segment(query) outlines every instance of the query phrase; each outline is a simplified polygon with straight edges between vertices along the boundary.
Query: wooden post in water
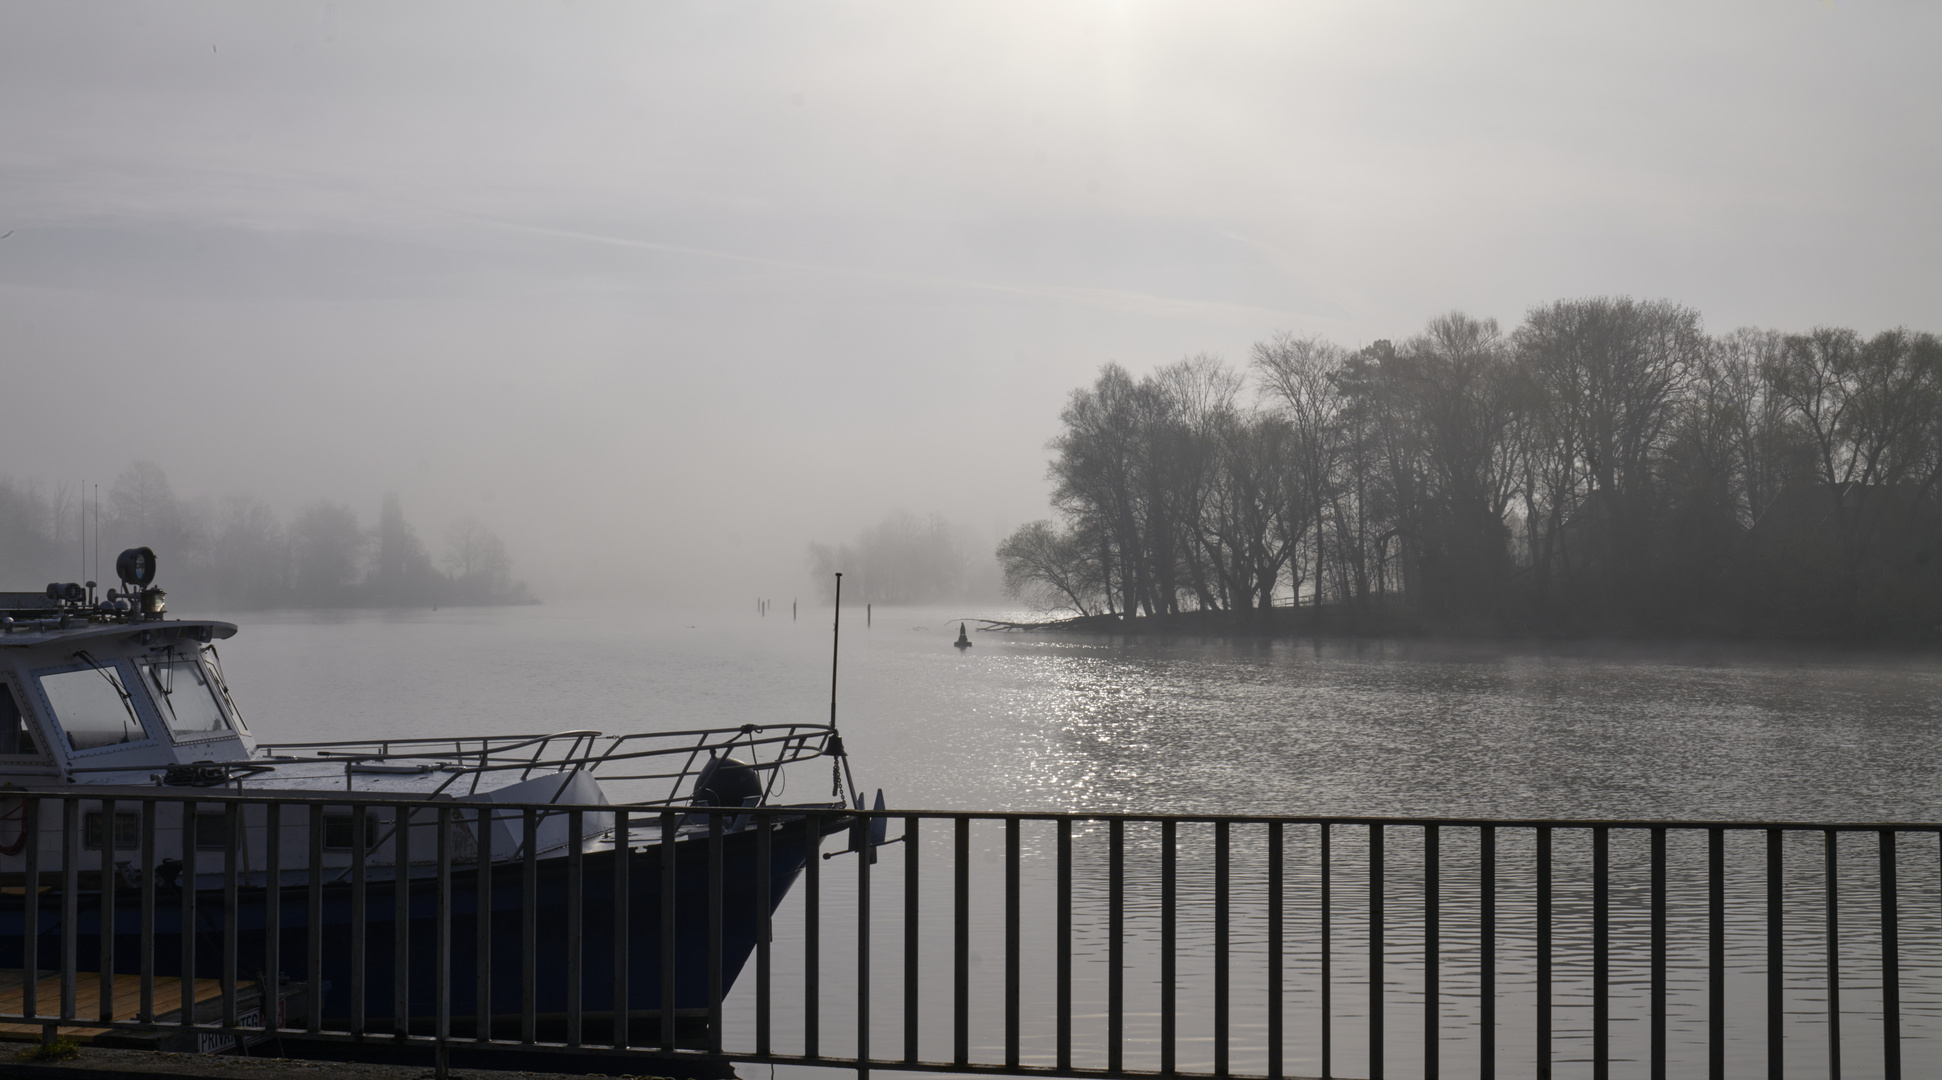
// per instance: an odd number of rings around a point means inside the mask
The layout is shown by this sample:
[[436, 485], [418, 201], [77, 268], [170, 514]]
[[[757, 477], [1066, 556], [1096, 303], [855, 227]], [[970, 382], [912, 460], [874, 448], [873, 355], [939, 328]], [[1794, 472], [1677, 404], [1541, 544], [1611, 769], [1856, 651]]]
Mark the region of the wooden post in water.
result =
[[866, 603], [866, 629], [872, 625], [872, 604]]

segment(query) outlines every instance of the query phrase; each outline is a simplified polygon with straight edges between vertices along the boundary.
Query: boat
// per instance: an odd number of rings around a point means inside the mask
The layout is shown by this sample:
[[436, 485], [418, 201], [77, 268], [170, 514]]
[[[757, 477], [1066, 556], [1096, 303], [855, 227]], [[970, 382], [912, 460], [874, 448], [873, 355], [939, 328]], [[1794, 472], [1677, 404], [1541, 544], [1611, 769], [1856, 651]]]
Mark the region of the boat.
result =
[[[718, 1009], [793, 882], [832, 834], [848, 834], [847, 850], [872, 859], [886, 819], [868, 816], [835, 725], [791, 722], [612, 734], [587, 729], [514, 736], [408, 737], [326, 742], [261, 742], [230, 693], [217, 646], [239, 632], [232, 622], [170, 617], [151, 551], [140, 547], [116, 560], [122, 586], [97, 596], [95, 582], [55, 584], [40, 593], [0, 593], [0, 970], [72, 968], [169, 977], [241, 973], [261, 985], [309, 986], [308, 1022], [335, 1031], [417, 1030], [435, 1017], [531, 1036], [591, 1024], [610, 1032], [623, 1011], [637, 1043], [659, 1035], [665, 1006], [686, 1032]], [[827, 799], [782, 803], [787, 776], [807, 774]]]

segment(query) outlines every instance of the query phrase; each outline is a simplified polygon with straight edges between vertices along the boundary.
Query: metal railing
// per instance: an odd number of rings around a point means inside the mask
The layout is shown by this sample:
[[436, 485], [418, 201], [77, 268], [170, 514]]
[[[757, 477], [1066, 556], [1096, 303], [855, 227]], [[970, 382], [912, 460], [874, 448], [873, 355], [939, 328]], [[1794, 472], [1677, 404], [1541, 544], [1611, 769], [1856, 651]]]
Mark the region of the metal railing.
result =
[[[219, 980], [219, 1018], [183, 1008], [168, 1022], [189, 1033], [418, 1050], [681, 1057], [849, 1068], [1071, 1076], [1385, 1076], [1610, 1074], [1616, 1060], [1656, 1077], [1747, 1072], [1902, 1077], [1906, 1055], [1935, 1067], [1931, 997], [1942, 998], [1936, 824], [1301, 818], [1119, 814], [977, 814], [823, 809], [505, 805], [329, 795], [300, 799], [201, 794], [20, 795], [21, 853], [0, 875], [21, 926], [19, 968], [59, 972], [59, 1003], [40, 1001], [31, 976], [8, 1023], [155, 1032], [158, 982], [192, 1002], [201, 975]], [[299, 995], [303, 1009], [239, 1024], [242, 983], [267, 996]], [[381, 825], [342, 852], [327, 849], [331, 817], [352, 806]], [[1923, 986], [1922, 1030], [1904, 1029], [1903, 986]], [[116, 1014], [117, 979], [139, 980], [139, 1007]], [[540, 831], [558, 820], [579, 841], [545, 852]], [[137, 845], [119, 859], [120, 813], [133, 813]], [[495, 859], [497, 825], [520, 842]], [[198, 829], [222, 828], [220, 845], [199, 846]]]
[[[237, 761], [201, 762], [167, 771], [192, 774], [199, 786], [286, 788], [296, 767], [324, 765], [341, 772], [350, 791], [358, 774], [438, 774], [444, 778], [421, 793], [424, 798], [447, 792], [476, 796], [489, 776], [517, 772], [521, 781], [537, 774], [584, 772], [607, 784], [628, 783], [629, 801], [644, 805], [672, 805], [692, 794], [694, 780], [716, 758], [739, 754], [749, 760], [740, 762], [760, 776], [766, 797], [775, 795], [784, 768], [824, 757], [843, 758], [842, 744], [833, 725], [789, 723], [615, 734], [584, 730], [517, 735], [384, 738], [260, 744], [254, 757]], [[103, 783], [157, 772], [153, 767], [113, 764], [69, 766], [68, 772]]]

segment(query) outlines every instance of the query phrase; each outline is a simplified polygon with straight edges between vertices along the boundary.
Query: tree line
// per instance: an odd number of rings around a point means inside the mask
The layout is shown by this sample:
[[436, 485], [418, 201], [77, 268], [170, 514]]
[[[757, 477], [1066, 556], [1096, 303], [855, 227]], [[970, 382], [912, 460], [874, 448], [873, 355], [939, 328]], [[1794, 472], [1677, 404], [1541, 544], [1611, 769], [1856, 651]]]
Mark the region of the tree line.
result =
[[980, 537], [970, 528], [934, 513], [921, 517], [898, 508], [847, 543], [811, 543], [808, 548], [808, 568], [824, 597], [833, 595], [835, 572], [845, 572], [845, 595], [852, 601], [891, 605], [911, 605], [997, 596], [999, 589], [984, 553], [989, 551], [989, 537]]
[[124, 547], [148, 546], [157, 552], [162, 581], [181, 607], [245, 609], [300, 607], [479, 605], [535, 602], [525, 584], [514, 580], [505, 543], [483, 523], [468, 516], [446, 531], [443, 550], [436, 559], [404, 516], [397, 496], [385, 493], [376, 524], [367, 528], [349, 505], [328, 501], [310, 503], [284, 523], [265, 502], [251, 495], [186, 499], [176, 494], [162, 468], [140, 460], [123, 471], [100, 497], [75, 485], [37, 483], [0, 476], [0, 581], [14, 590], [34, 589], [51, 580], [74, 580], [85, 555], [89, 574], [94, 573], [96, 545], [101, 552], [101, 573], [112, 578], [112, 559]]
[[1174, 616], [1189, 611], [1262, 612], [1304, 604], [1345, 626], [1449, 631], [1937, 636], [1942, 633], [1942, 340], [1900, 328], [1869, 336], [1828, 326], [1797, 334], [1750, 328], [1712, 337], [1691, 307], [1607, 296], [1533, 307], [1514, 331], [1455, 311], [1432, 319], [1416, 337], [1348, 350], [1320, 337], [1281, 334], [1255, 345], [1244, 371], [1202, 354], [1136, 378], [1114, 363], [1068, 399], [1049, 468], [1058, 520], [1028, 523], [999, 545], [999, 559], [1012, 595], [1086, 615]]

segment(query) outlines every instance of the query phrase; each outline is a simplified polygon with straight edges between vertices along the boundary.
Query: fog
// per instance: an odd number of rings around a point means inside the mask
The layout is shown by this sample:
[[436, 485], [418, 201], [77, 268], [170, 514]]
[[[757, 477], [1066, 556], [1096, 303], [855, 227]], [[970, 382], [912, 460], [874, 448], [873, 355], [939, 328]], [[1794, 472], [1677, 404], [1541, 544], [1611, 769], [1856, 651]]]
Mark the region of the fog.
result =
[[1942, 328], [1941, 74], [1930, 56], [1942, 19], [1934, 5], [1808, 2], [1597, 6], [1534, 1], [1493, 4], [550, 4], [10, 5], [0, 54], [0, 356], [9, 406], [0, 425], [0, 474], [107, 487], [134, 460], [154, 461], [183, 496], [257, 495], [286, 520], [318, 499], [349, 504], [369, 524], [392, 491], [425, 536], [475, 517], [504, 538], [518, 576], [549, 601], [597, 596], [734, 604], [811, 594], [809, 545], [848, 543], [892, 514], [938, 515], [990, 540], [1047, 513], [1046, 450], [1067, 395], [1113, 360], [1138, 373], [1202, 352], [1238, 359], [1276, 331], [1323, 334], [1348, 346], [1409, 334], [1451, 308], [1513, 324], [1532, 306], [1576, 295], [1666, 297], [1704, 312], [1708, 326]]

